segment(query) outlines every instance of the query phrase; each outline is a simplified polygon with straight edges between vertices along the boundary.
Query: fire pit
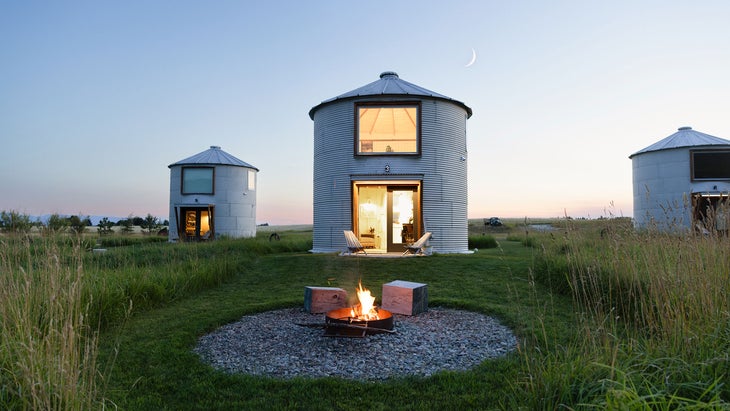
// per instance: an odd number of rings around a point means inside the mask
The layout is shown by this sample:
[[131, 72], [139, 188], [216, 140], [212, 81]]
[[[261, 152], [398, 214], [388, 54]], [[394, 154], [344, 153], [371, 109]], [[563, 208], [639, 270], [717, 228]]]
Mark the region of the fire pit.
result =
[[330, 336], [363, 337], [368, 334], [387, 333], [392, 333], [394, 323], [392, 313], [382, 309], [378, 310], [378, 314], [379, 318], [374, 320], [364, 320], [351, 317], [352, 308], [342, 308], [330, 311], [326, 314], [325, 325], [325, 335]]
[[340, 308], [327, 312], [325, 320], [325, 336], [331, 336], [354, 337], [363, 337], [369, 334], [386, 333], [393, 333], [394, 320], [391, 312], [383, 309], [379, 309], [374, 305], [375, 299], [367, 289], [363, 289], [360, 283], [357, 292], [359, 304], [349, 308]]

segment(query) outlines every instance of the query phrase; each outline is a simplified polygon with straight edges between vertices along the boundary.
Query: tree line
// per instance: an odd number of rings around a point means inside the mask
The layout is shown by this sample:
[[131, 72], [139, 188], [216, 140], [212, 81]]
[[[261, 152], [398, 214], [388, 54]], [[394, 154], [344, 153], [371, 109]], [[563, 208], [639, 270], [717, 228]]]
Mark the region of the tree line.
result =
[[[14, 210], [0, 212], [0, 231], [8, 233], [28, 233], [34, 228], [38, 228], [41, 232], [52, 233], [69, 232], [79, 234], [86, 232], [88, 227], [94, 226], [89, 217], [80, 215], [63, 216], [55, 213], [50, 215], [45, 223], [39, 218], [33, 220], [31, 216]], [[146, 217], [133, 216], [113, 222], [107, 217], [103, 217], [97, 225], [97, 231], [101, 236], [114, 233], [113, 227], [121, 227], [120, 232], [127, 235], [134, 231], [133, 226], [140, 226], [145, 233], [151, 233], [156, 232], [169, 224], [168, 220], [162, 221], [148, 213]]]

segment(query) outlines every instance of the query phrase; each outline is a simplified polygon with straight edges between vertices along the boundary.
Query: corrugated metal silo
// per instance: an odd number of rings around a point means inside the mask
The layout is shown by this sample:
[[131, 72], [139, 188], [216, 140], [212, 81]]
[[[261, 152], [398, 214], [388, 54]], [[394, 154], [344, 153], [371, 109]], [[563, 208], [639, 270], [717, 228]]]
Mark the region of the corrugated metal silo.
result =
[[461, 102], [404, 81], [395, 72], [383, 72], [379, 80], [321, 103], [310, 110], [309, 115], [314, 121], [313, 207], [314, 211], [313, 252], [331, 252], [343, 250], [346, 246], [342, 230], [353, 230], [370, 252], [402, 251], [405, 243], [411, 242], [427, 231], [433, 234], [430, 245], [435, 253], [459, 253], [468, 251], [466, 121], [472, 114], [471, 109]]
[[721, 220], [726, 219], [724, 210], [730, 189], [730, 141], [696, 131], [689, 127], [680, 127], [677, 132], [629, 156], [632, 161], [634, 223], [637, 228], [649, 228], [663, 230], [684, 231], [694, 228], [702, 230], [709, 229], [724, 229]]
[[211, 146], [209, 149], [170, 165], [170, 216], [169, 241], [194, 241], [210, 239], [222, 236], [237, 238], [242, 237], [252, 237], [256, 235], [256, 180], [258, 169], [224, 151], [218, 146]]

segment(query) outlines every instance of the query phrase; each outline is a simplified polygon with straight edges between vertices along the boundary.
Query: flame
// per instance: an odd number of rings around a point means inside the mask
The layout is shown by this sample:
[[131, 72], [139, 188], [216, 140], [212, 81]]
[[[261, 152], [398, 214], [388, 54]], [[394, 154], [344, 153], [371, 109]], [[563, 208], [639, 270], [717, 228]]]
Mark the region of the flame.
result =
[[357, 291], [358, 300], [361, 303], [351, 308], [351, 316], [354, 318], [367, 321], [372, 320], [378, 320], [379, 318], [378, 312], [374, 303], [375, 302], [375, 298], [368, 289], [364, 289], [360, 282]]

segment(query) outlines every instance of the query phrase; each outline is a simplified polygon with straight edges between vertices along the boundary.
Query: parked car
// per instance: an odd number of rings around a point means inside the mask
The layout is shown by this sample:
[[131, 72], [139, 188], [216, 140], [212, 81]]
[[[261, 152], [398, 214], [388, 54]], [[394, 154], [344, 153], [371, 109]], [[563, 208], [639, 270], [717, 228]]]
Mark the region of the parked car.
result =
[[491, 217], [489, 220], [489, 225], [494, 227], [498, 226], [502, 226], [503, 224], [500, 218], [496, 217]]

